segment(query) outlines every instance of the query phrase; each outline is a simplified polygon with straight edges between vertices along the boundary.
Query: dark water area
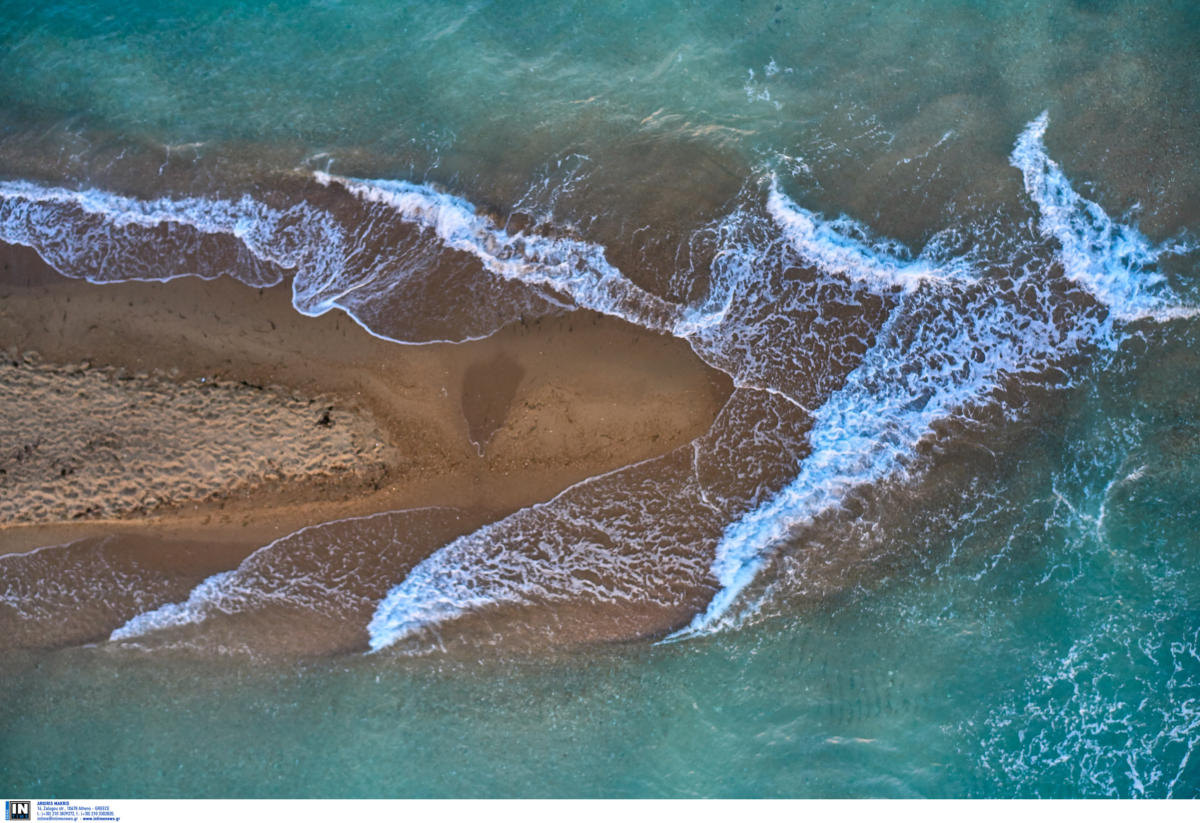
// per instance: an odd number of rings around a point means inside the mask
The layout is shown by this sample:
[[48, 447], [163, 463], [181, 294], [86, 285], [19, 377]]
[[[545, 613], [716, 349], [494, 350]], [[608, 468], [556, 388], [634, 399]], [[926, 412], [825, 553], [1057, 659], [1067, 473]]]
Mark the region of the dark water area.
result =
[[[215, 4], [0, 4], [0, 242], [32, 248], [63, 275], [100, 282], [230, 273], [251, 287], [289, 281], [299, 313], [346, 312], [371, 333], [402, 345], [483, 338], [510, 324], [586, 308], [680, 339], [735, 386], [709, 433], [664, 456], [593, 478], [494, 523], [470, 523], [454, 510], [416, 510], [310, 527], [213, 576], [156, 570], [140, 555], [87, 544], [0, 558], [3, 771], [15, 792], [40, 796], [367, 795], [438, 796], [1195, 796], [1200, 793], [1200, 477], [1200, 142], [1200, 10], [1187, 2], [942, 3], [558, 4], [274, 3], [253, 9]], [[496, 423], [484, 397], [464, 412], [481, 449]], [[521, 377], [498, 362], [484, 367], [501, 390]]]

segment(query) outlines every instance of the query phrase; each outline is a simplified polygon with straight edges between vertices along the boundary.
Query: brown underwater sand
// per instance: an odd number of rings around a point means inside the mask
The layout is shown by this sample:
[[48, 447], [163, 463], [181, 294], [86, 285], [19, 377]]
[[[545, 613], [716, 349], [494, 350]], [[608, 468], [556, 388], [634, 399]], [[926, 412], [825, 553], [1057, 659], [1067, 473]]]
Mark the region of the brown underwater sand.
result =
[[290, 285], [255, 290], [229, 278], [95, 285], [58, 276], [29, 250], [0, 246], [0, 401], [0, 554], [117, 533], [154, 541], [167, 561], [174, 550], [194, 561], [197, 545], [212, 555], [214, 571], [230, 567], [251, 550], [306, 525], [368, 513], [432, 505], [453, 505], [488, 520], [545, 499], [584, 478], [666, 452], [706, 431], [731, 389], [726, 378], [701, 363], [686, 345], [589, 312], [512, 325], [483, 341], [415, 347], [375, 339], [342, 313], [303, 318], [290, 305]]

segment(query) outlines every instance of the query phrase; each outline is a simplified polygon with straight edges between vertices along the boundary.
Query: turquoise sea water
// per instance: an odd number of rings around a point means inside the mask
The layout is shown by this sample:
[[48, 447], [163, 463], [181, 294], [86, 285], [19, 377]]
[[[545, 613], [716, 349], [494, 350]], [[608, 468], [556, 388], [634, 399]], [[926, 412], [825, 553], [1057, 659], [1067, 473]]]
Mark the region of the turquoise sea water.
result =
[[[31, 246], [64, 274], [101, 281], [232, 271], [252, 285], [290, 278], [300, 312], [348, 311], [374, 333], [405, 343], [484, 336], [521, 316], [586, 307], [682, 338], [738, 387], [711, 432], [677, 454], [579, 486], [553, 501], [448, 542], [369, 603], [361, 649], [318, 655], [263, 655], [284, 622], [259, 622], [282, 598], [297, 612], [342, 615], [296, 582], [288, 558], [416, 538], [406, 516], [316, 529], [172, 605], [132, 572], [112, 578], [143, 598], [88, 647], [0, 650], [0, 787], [29, 796], [947, 796], [1176, 796], [1200, 795], [1200, 261], [1194, 249], [1200, 227], [1200, 12], [1192, 2], [946, 3], [899, 3], [227, 4], [0, 4], [0, 241]], [[53, 623], [63, 583], [78, 572], [52, 553], [4, 563], [0, 607], [5, 626]], [[696, 615], [606, 644], [557, 643], [625, 613], [658, 613]], [[343, 605], [357, 590], [340, 575], [330, 601]]]

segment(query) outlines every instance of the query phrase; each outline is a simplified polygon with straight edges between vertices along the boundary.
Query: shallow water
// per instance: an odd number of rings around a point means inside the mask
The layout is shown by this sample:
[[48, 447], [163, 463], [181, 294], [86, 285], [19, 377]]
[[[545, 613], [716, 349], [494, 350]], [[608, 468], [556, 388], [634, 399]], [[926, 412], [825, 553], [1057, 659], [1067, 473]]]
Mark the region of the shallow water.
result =
[[[1, 561], [0, 620], [11, 624], [0, 705], [6, 784], [28, 795], [807, 795], [1194, 796], [1200, 793], [1199, 369], [1196, 231], [1200, 228], [1196, 39], [1200, 17], [1193, 3], [1061, 2], [1043, 5], [946, 3], [560, 5], [552, 12], [514, 4], [277, 3], [255, 10], [218, 5], [0, 5], [0, 241], [31, 246], [63, 274], [98, 282], [231, 272], [252, 286], [290, 279], [298, 312], [345, 311], [371, 332], [400, 344], [479, 337], [528, 317], [586, 307], [682, 339], [736, 388], [707, 435], [669, 455], [590, 480], [478, 531], [426, 510], [314, 527], [179, 596], [181, 581], [80, 546]], [[69, 634], [101, 642], [65, 649], [45, 595], [86, 571], [122, 581], [123, 601], [81, 585]], [[386, 565], [362, 560], [399, 544]]]

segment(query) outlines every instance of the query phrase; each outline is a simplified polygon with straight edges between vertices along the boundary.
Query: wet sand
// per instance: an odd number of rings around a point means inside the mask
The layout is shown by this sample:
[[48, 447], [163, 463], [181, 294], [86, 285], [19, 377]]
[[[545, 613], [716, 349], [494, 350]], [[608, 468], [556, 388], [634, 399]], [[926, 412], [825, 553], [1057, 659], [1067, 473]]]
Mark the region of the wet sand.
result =
[[701, 363], [685, 344], [585, 311], [508, 327], [484, 341], [408, 347], [374, 338], [342, 313], [306, 318], [291, 307], [289, 285], [255, 290], [229, 278], [97, 285], [61, 277], [26, 248], [0, 248], [0, 352], [7, 353], [2, 377], [10, 401], [0, 434], [4, 507], [0, 514], [0, 554], [118, 533], [178, 546], [224, 546], [213, 552], [215, 571], [266, 543], [306, 525], [375, 512], [447, 504], [489, 520], [547, 498], [584, 478], [666, 452], [705, 432], [731, 389], [726, 378]]

